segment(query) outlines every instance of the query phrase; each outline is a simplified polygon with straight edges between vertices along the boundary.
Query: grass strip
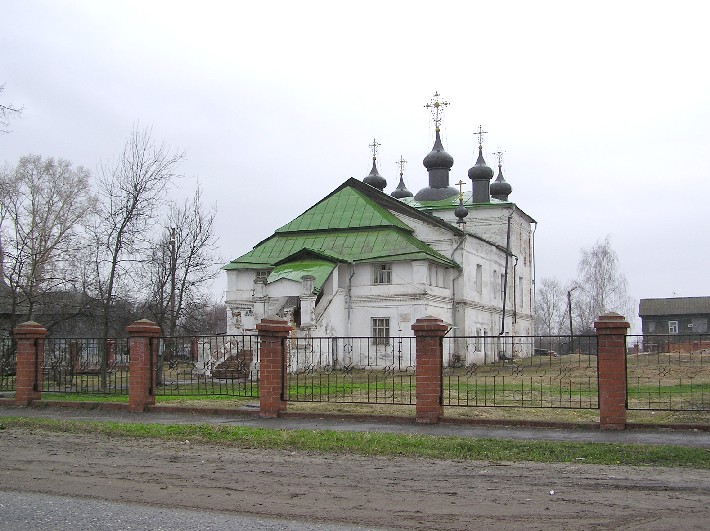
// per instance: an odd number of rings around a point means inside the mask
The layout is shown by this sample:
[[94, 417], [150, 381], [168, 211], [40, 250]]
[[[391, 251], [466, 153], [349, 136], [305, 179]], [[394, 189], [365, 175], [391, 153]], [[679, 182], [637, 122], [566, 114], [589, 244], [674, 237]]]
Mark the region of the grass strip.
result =
[[581, 463], [611, 465], [686, 467], [704, 469], [710, 468], [710, 450], [670, 445], [623, 444], [578, 442], [522, 441], [490, 439], [474, 439], [462, 437], [360, 432], [343, 432], [323, 430], [282, 430], [262, 428], [226, 426], [204, 424], [194, 425], [178, 425], [64, 420], [18, 417], [0, 417], [0, 429], [9, 428], [35, 429], [52, 432], [90, 433], [114, 436], [199, 441], [250, 449], [268, 449], [379, 456], [421, 457], [450, 460], [477, 460], [499, 462]]

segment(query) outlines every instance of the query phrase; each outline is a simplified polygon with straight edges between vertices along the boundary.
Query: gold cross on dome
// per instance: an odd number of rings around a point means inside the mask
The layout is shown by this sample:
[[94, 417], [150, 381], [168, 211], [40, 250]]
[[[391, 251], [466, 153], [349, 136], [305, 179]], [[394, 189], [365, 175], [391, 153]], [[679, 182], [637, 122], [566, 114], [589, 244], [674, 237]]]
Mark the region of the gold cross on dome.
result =
[[463, 185], [467, 184], [463, 181], [461, 179], [458, 183], [454, 183], [459, 186], [459, 198], [462, 202], [463, 198], [463, 190], [462, 192]]
[[403, 174], [404, 165], [408, 162], [405, 160], [404, 160], [402, 156], [400, 156], [400, 160], [395, 163], [398, 164], [400, 169], [400, 176], [404, 175]]
[[436, 132], [440, 130], [440, 123], [442, 119], [444, 108], [448, 106], [449, 102], [439, 99], [440, 95], [437, 90], [432, 98], [431, 102], [423, 106], [431, 111], [432, 117], [434, 123], [436, 128]]
[[373, 138], [373, 143], [368, 146], [371, 148], [372, 148], [373, 156], [373, 160], [376, 160], [377, 154], [377, 149], [382, 145], [379, 143], [377, 143], [375, 138]]
[[481, 125], [479, 125], [479, 129], [478, 133], [474, 133], [479, 137], [479, 147], [482, 146], [483, 139], [483, 135], [488, 133], [487, 131], [483, 131]]

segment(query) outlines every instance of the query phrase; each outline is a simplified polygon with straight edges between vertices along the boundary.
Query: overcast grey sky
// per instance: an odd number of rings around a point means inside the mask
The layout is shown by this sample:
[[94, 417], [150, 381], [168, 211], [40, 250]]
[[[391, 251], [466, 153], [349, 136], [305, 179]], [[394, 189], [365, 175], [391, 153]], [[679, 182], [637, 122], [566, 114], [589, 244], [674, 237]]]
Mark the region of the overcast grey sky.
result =
[[227, 260], [237, 257], [351, 177], [364, 178], [370, 171], [372, 137], [381, 143], [378, 165], [391, 193], [398, 181], [397, 159], [406, 158], [405, 183], [414, 193], [427, 183], [422, 160], [433, 144], [433, 128], [424, 106], [436, 90], [450, 103], [442, 127], [444, 146], [454, 158], [451, 183], [464, 179], [477, 154], [474, 133], [480, 123], [488, 133], [483, 152], [492, 167], [496, 150], [505, 150], [504, 172], [513, 189], [511, 199], [539, 222], [536, 238], [537, 277], [574, 278], [580, 250], [610, 235], [635, 298], [710, 295], [708, 218], [710, 122], [709, 10], [706, 2], [615, 1], [611, 2], [365, 2], [55, 1], [3, 0], [0, 24], [0, 83], [6, 83], [2, 101], [26, 107], [22, 119], [13, 122], [11, 134], [0, 136], [0, 162], [14, 163], [27, 153], [66, 158], [95, 172], [100, 162], [116, 157], [134, 124], [152, 125], [154, 138], [188, 152], [177, 196], [190, 193], [199, 180], [208, 203], [217, 205], [221, 255]]

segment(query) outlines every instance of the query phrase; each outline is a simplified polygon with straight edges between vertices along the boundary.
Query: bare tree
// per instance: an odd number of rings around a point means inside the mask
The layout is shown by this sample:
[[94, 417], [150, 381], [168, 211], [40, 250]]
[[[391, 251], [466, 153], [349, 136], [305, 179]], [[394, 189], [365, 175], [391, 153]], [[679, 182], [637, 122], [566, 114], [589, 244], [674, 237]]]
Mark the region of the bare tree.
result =
[[151, 295], [147, 305], [154, 318], [168, 335], [174, 336], [180, 322], [188, 310], [200, 305], [205, 297], [204, 289], [210, 281], [216, 277], [219, 271], [216, 254], [216, 238], [214, 232], [215, 209], [205, 209], [201, 199], [201, 191], [199, 187], [192, 198], [187, 200], [181, 205], [171, 204], [165, 221], [164, 228], [153, 248], [151, 260], [146, 264], [146, 275], [150, 280]]
[[594, 322], [598, 316], [606, 312], [613, 311], [629, 317], [633, 311], [632, 306], [632, 300], [628, 294], [628, 283], [624, 274], [619, 271], [619, 261], [618, 256], [611, 246], [611, 239], [607, 236], [603, 241], [598, 241], [589, 249], [582, 249], [579, 263], [577, 284], [580, 289], [576, 291], [573, 306], [577, 316], [579, 329], [583, 331], [592, 331]]
[[127, 139], [122, 153], [117, 163], [108, 167], [102, 166], [99, 181], [100, 213], [95, 228], [96, 244], [96, 254], [95, 258], [97, 290], [103, 306], [103, 336], [108, 338], [111, 319], [111, 307], [119, 282], [124, 281], [140, 262], [149, 245], [151, 228], [158, 214], [158, 208], [165, 197], [166, 188], [177, 175], [177, 169], [184, 156], [181, 152], [172, 152], [163, 144], [158, 145], [153, 142], [151, 128], [140, 129], [136, 126]]
[[90, 173], [82, 167], [74, 168], [68, 160], [29, 155], [21, 158], [16, 168], [5, 168], [0, 174], [0, 270], [3, 282], [10, 288], [13, 326], [19, 317], [32, 320], [41, 306], [47, 306], [47, 295], [65, 291], [75, 291], [81, 280], [76, 260], [84, 241], [85, 224], [97, 203], [89, 188]]
[[[102, 303], [103, 337], [108, 339], [112, 320], [112, 307], [120, 286], [128, 286], [131, 277], [148, 253], [150, 238], [150, 230], [154, 224], [161, 204], [164, 200], [167, 187], [177, 175], [177, 169], [184, 156], [182, 152], [173, 152], [163, 144], [157, 144], [152, 140], [152, 129], [135, 127], [126, 141], [121, 155], [115, 164], [101, 167], [99, 182], [100, 205], [98, 218], [94, 228], [95, 242], [95, 278], [98, 296]], [[101, 358], [102, 387], [106, 386], [107, 357], [105, 351]], [[128, 298], [128, 289], [123, 298]]]
[[[23, 111], [23, 108], [14, 106], [12, 103], [4, 104], [0, 103], [0, 133], [10, 133], [9, 126], [11, 119], [20, 117]], [[5, 86], [3, 83], [0, 87], [0, 93], [4, 92]]]
[[563, 333], [567, 306], [566, 291], [560, 284], [558, 280], [553, 278], [542, 278], [537, 289], [535, 303], [535, 326], [537, 335], [558, 335]]

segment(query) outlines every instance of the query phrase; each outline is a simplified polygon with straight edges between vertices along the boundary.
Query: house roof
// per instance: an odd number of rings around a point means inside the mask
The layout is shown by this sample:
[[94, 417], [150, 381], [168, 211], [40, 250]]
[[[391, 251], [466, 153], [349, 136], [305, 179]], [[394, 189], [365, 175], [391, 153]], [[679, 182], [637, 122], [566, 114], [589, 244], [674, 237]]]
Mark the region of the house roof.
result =
[[682, 315], [710, 314], [710, 297], [682, 297], [678, 298], [665, 298], [641, 299], [639, 306], [639, 317], [655, 316]]
[[319, 291], [337, 264], [331, 261], [314, 259], [302, 259], [278, 265], [272, 270], [267, 279], [267, 284], [282, 279], [288, 279], [293, 281], [300, 282], [303, 275], [312, 275], [315, 279], [313, 283], [315, 291]]
[[407, 230], [412, 230], [387, 210], [381, 207], [366, 195], [350, 186], [338, 190], [315, 205], [289, 223], [276, 230], [276, 233], [284, 233], [306, 231], [384, 227], [397, 227]]
[[458, 267], [457, 264], [415, 237], [413, 229], [390, 212], [389, 207], [405, 209], [409, 215], [446, 228], [458, 234], [462, 234], [458, 228], [435, 217], [403, 204], [374, 188], [355, 179], [351, 179], [292, 221], [276, 230], [273, 235], [255, 246], [251, 251], [225, 265], [224, 270], [272, 268], [277, 265], [292, 263], [303, 258], [304, 253], [335, 262], [362, 262], [416, 260], [426, 259], [451, 267]]
[[[454, 211], [459, 204], [458, 194], [455, 196], [439, 200], [429, 201], [418, 201], [411, 197], [407, 197], [400, 199], [400, 201], [422, 212], [434, 212], [448, 210]], [[483, 203], [473, 203], [473, 195], [471, 191], [463, 192], [463, 205], [469, 210], [473, 210], [491, 208], [515, 208], [528, 222], [537, 223], [533, 218], [519, 208], [517, 204], [509, 201], [505, 201], [493, 198], [489, 202]]]

